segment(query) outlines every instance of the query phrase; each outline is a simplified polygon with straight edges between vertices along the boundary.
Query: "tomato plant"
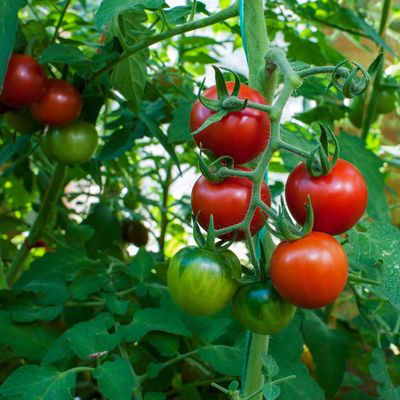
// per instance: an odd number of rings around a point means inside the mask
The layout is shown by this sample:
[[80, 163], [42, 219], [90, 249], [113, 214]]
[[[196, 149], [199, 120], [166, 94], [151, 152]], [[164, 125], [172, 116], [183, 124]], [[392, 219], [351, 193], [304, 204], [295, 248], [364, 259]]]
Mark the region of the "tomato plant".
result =
[[[192, 189], [191, 200], [192, 209], [194, 214], [197, 218], [200, 225], [207, 230], [209, 225], [210, 216], [213, 216], [215, 228], [220, 229], [240, 223], [246, 214], [250, 204], [253, 183], [248, 178], [236, 177], [229, 177], [218, 183], [211, 182], [202, 175], [196, 182]], [[250, 226], [251, 235], [255, 235], [263, 226], [266, 215], [261, 212], [260, 208], [257, 208], [251, 221]], [[269, 189], [264, 181], [261, 187], [261, 198], [263, 202], [269, 206], [271, 203], [271, 197]], [[235, 240], [244, 240], [244, 232], [239, 232]], [[222, 237], [228, 239], [232, 238], [234, 234], [227, 234]]]
[[0, 101], [0, 115], [4, 114], [8, 112], [13, 108], [9, 106], [8, 106]]
[[138, 247], [145, 246], [148, 242], [149, 238], [149, 234], [148, 229], [144, 226], [142, 222], [128, 220], [123, 222], [122, 227], [122, 231], [123, 237], [125, 241], [133, 244]]
[[348, 272], [348, 263], [346, 255], [341, 245], [331, 236], [322, 232], [312, 232], [307, 236], [292, 242], [281, 242], [273, 252], [271, 260], [270, 273], [273, 284], [281, 296], [289, 302], [299, 307], [313, 309], [325, 306], [334, 301], [342, 291], [346, 283]]
[[234, 314], [245, 328], [253, 332], [264, 335], [270, 335], [278, 333], [290, 323], [294, 316], [296, 311], [296, 307], [282, 299], [271, 284], [261, 283], [243, 285], [238, 291], [233, 300], [233, 306]]
[[210, 315], [216, 313], [222, 309], [230, 302], [238, 287], [238, 283], [235, 279], [241, 278], [241, 267], [240, 262], [235, 254], [229, 250], [218, 252], [213, 250], [201, 249], [193, 247], [187, 247], [180, 250], [172, 259], [169, 266], [167, 276], [169, 289], [172, 297], [179, 306], [190, 314], [195, 315]]
[[6, 114], [6, 118], [8, 123], [11, 128], [18, 132], [25, 134], [30, 134], [36, 132], [41, 129], [42, 126], [33, 118], [31, 114], [29, 109], [25, 108], [20, 108], [11, 111]]
[[[194, 136], [196, 143], [201, 147], [210, 150], [218, 157], [227, 155], [233, 158], [236, 164], [243, 164], [256, 158], [265, 149], [268, 144], [270, 133], [270, 123], [268, 115], [264, 112], [254, 109], [246, 108], [243, 110], [230, 113], [221, 120], [212, 124]], [[190, 122], [192, 132], [201, 127], [205, 120], [211, 116], [213, 112], [203, 105], [197, 100], [194, 104], [192, 109]], [[238, 98], [243, 99], [266, 105], [267, 102], [260, 93], [244, 84], [241, 84]], [[217, 99], [217, 91], [215, 85], [204, 92], [203, 96], [212, 99]], [[227, 90], [232, 91], [234, 86], [234, 82], [227, 82]]]
[[62, 80], [54, 79], [49, 79], [46, 84], [46, 88], [44, 93], [38, 102], [34, 103], [31, 107], [32, 114], [41, 124], [59, 127], [65, 126], [76, 120], [80, 114], [83, 104], [81, 96], [76, 87]]
[[382, 114], [386, 114], [391, 112], [395, 109], [396, 105], [397, 98], [396, 95], [396, 88], [383, 88], [380, 92], [378, 98], [376, 110], [377, 113]]
[[314, 223], [313, 230], [324, 232], [334, 235], [344, 233], [356, 224], [364, 213], [367, 204], [368, 196], [368, 191], [364, 178], [355, 166], [340, 158], [329, 174], [321, 177], [312, 177], [308, 174], [304, 163], [299, 164], [290, 174], [285, 189], [285, 194], [288, 207], [295, 219], [302, 224], [305, 222], [306, 214], [305, 205], [307, 201], [307, 197], [310, 196], [314, 214]]
[[[83, 121], [78, 121], [65, 127], [51, 130], [48, 135], [49, 135], [51, 150], [57, 160], [68, 165], [83, 164], [91, 159], [96, 149], [98, 142], [98, 134], [96, 128], [90, 123]], [[51, 158], [51, 152], [48, 152]]]
[[27, 106], [39, 100], [44, 93], [46, 78], [42, 67], [37, 63], [35, 59], [30, 56], [21, 54], [13, 54], [10, 59], [8, 66], [1, 93], [0, 100], [7, 105], [12, 106]]

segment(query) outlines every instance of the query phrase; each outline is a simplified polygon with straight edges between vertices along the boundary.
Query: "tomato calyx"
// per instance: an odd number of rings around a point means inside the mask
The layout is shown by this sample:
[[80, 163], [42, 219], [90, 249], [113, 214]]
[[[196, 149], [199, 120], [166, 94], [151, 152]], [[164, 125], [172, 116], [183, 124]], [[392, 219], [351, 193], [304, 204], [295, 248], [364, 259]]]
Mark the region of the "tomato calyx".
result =
[[[312, 151], [306, 161], [306, 165], [307, 173], [312, 177], [319, 177], [327, 175], [331, 172], [336, 163], [339, 158], [340, 152], [339, 144], [331, 128], [327, 125], [321, 122], [320, 123], [320, 136], [319, 143], [316, 148]], [[331, 141], [334, 149], [332, 157], [330, 155], [329, 146]]]
[[[222, 167], [226, 167], [232, 169], [234, 165], [234, 160], [229, 156], [224, 156], [216, 158], [212, 152], [205, 149], [200, 148], [200, 154], [196, 154], [198, 161], [198, 165], [202, 175], [206, 177], [210, 181], [216, 183], [222, 182], [225, 179], [218, 173]], [[210, 162], [209, 163], [202, 157], [202, 153], [206, 155]]]

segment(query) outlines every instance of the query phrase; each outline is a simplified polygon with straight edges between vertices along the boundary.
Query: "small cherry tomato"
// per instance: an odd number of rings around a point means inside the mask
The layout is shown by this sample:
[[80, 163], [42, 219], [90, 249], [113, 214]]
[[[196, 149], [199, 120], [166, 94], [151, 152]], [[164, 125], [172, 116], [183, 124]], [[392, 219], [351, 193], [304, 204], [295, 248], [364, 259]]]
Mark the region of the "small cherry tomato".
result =
[[346, 254], [341, 246], [335, 238], [323, 232], [312, 232], [308, 235], [293, 242], [281, 242], [273, 252], [270, 265], [270, 275], [274, 286], [280, 295], [290, 303], [302, 308], [315, 309], [328, 305], [336, 299], [342, 291], [346, 283], [348, 272], [348, 263]]
[[92, 157], [96, 149], [98, 141], [98, 134], [96, 128], [90, 123], [83, 121], [78, 121], [63, 128], [55, 128], [49, 131], [51, 148], [57, 160], [68, 165], [82, 164], [89, 161]]
[[239, 260], [235, 254], [229, 250], [221, 251], [208, 250], [190, 246], [180, 250], [171, 260], [167, 273], [168, 285], [172, 298], [178, 306], [190, 314], [195, 315], [210, 315], [216, 313], [221, 310], [230, 302], [238, 287], [238, 280], [241, 275], [241, 265]]
[[380, 114], [386, 114], [392, 112], [396, 107], [397, 98], [396, 97], [396, 88], [383, 88], [378, 95], [378, 99], [376, 108], [376, 112]]
[[309, 176], [304, 163], [299, 164], [290, 174], [285, 187], [285, 194], [288, 207], [294, 218], [301, 224], [305, 223], [306, 213], [305, 205], [309, 194], [314, 212], [314, 223], [313, 230], [324, 232], [334, 235], [344, 233], [357, 223], [363, 214], [367, 205], [368, 195], [368, 190], [364, 178], [356, 167], [347, 161], [339, 159], [336, 164], [328, 175], [314, 178]]
[[6, 119], [11, 128], [20, 133], [25, 134], [30, 134], [36, 132], [42, 128], [42, 127], [32, 116], [29, 109], [25, 108], [18, 108], [6, 114]]
[[83, 103], [82, 98], [76, 87], [62, 80], [54, 79], [49, 79], [46, 85], [46, 89], [43, 95], [39, 101], [31, 106], [32, 115], [42, 124], [58, 127], [66, 126], [76, 120], [80, 114]]
[[[194, 215], [198, 217], [198, 222], [203, 229], [207, 230], [209, 224], [210, 216], [213, 215], [214, 225], [216, 229], [222, 229], [239, 223], [243, 221], [249, 207], [252, 193], [252, 181], [243, 177], [230, 177], [219, 183], [214, 183], [201, 176], [194, 185], [191, 195], [191, 204]], [[266, 214], [261, 212], [260, 208], [257, 208], [250, 223], [250, 231], [253, 236], [264, 226], [264, 218], [266, 218]], [[261, 198], [264, 203], [269, 206], [271, 205], [271, 197], [269, 189], [264, 181], [261, 187]], [[228, 240], [233, 237], [233, 233], [229, 233], [221, 236], [222, 239]], [[236, 240], [242, 240], [246, 237], [242, 231], [238, 233]], [[241, 170], [249, 170], [242, 167]]]
[[252, 332], [264, 335], [271, 335], [279, 332], [289, 325], [294, 316], [296, 311], [296, 307], [282, 299], [271, 284], [256, 283], [243, 286], [237, 292], [233, 300], [233, 311], [235, 315], [244, 327]]
[[143, 223], [139, 221], [134, 221], [128, 220], [123, 222], [122, 229], [122, 233], [123, 239], [127, 242], [131, 243], [138, 247], [145, 246], [147, 245], [149, 239], [149, 235], [148, 230], [143, 224]]
[[43, 69], [36, 61], [35, 59], [27, 55], [19, 54], [13, 54], [10, 59], [4, 80], [0, 100], [7, 105], [12, 106], [27, 106], [32, 104], [40, 99], [44, 92], [46, 79]]
[[[234, 160], [236, 164], [243, 164], [254, 159], [262, 153], [268, 144], [270, 135], [270, 120], [266, 112], [249, 108], [243, 110], [230, 113], [221, 120], [212, 124], [194, 136], [194, 139], [198, 145], [213, 152], [218, 157], [226, 155], [231, 156]], [[194, 131], [201, 127], [206, 120], [215, 112], [202, 105], [198, 99], [193, 106], [190, 119], [191, 130]], [[241, 85], [238, 98], [244, 99], [264, 105], [268, 104], [262, 95], [255, 90], [244, 84]], [[215, 85], [203, 93], [204, 98], [217, 99], [217, 90]], [[226, 85], [230, 94], [233, 89], [234, 82], [227, 82]]]

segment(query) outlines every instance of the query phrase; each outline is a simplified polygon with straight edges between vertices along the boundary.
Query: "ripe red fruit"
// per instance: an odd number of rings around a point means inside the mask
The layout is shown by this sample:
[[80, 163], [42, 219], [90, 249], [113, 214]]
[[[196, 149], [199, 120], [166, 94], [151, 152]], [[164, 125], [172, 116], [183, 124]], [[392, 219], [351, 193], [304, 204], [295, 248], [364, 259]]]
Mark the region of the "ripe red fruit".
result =
[[5, 105], [18, 107], [21, 106], [27, 106], [32, 104], [40, 99], [44, 92], [46, 79], [45, 74], [42, 67], [37, 63], [35, 59], [30, 56], [22, 54], [13, 54], [10, 59], [4, 80], [0, 99]]

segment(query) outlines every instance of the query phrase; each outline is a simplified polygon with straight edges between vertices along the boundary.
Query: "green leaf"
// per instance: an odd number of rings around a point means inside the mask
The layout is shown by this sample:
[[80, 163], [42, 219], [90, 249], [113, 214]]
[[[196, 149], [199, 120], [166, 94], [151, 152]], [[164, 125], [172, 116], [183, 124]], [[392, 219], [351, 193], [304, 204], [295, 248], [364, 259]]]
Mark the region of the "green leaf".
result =
[[128, 270], [130, 275], [135, 278], [140, 282], [144, 282], [148, 277], [152, 275], [151, 271], [155, 264], [155, 261], [151, 253], [147, 252], [142, 246], [137, 253], [133, 258], [128, 266]]
[[370, 225], [366, 232], [358, 232], [353, 230], [349, 232], [349, 242], [344, 246], [348, 255], [349, 262], [352, 267], [370, 274], [371, 278], [376, 279], [376, 272], [377, 274], [376, 264], [382, 262], [382, 293], [380, 295], [386, 297], [395, 305], [400, 305], [400, 269], [399, 265], [400, 253], [400, 249], [398, 245], [400, 241], [400, 231], [394, 226], [387, 223], [376, 222]]
[[128, 311], [130, 303], [128, 300], [121, 300], [117, 297], [115, 293], [106, 293], [101, 296], [105, 299], [105, 301], [107, 306], [110, 311], [115, 314], [120, 315], [125, 315]]
[[28, 365], [19, 368], [10, 375], [0, 388], [0, 394], [8, 400], [72, 400], [75, 386], [75, 373], [69, 371], [61, 372], [52, 367], [41, 367], [33, 365]]
[[205, 362], [209, 363], [214, 369], [222, 374], [225, 374], [231, 376], [240, 376], [241, 374], [243, 361], [244, 357], [243, 348], [233, 347], [222, 345], [211, 345], [201, 348], [199, 351], [199, 355], [201, 359]]
[[50, 321], [54, 320], [58, 316], [60, 315], [63, 309], [63, 305], [60, 305], [44, 307], [31, 302], [32, 303], [19, 304], [14, 307], [12, 311], [12, 317], [14, 321], [21, 322], [32, 322], [37, 320]]
[[71, 292], [71, 297], [77, 300], [82, 301], [86, 300], [90, 294], [97, 292], [105, 285], [109, 282], [109, 275], [105, 273], [101, 274], [91, 274], [79, 276], [78, 278], [73, 281], [70, 288]]
[[120, 342], [121, 338], [118, 333], [109, 334], [108, 330], [109, 326], [106, 315], [100, 315], [94, 320], [86, 321], [75, 325], [66, 332], [65, 335], [71, 349], [79, 358], [84, 359], [95, 353], [113, 350]]
[[[113, 69], [110, 79], [112, 86], [122, 94], [128, 102], [129, 107], [137, 114], [140, 109], [140, 105], [147, 79], [147, 68], [146, 64], [150, 54], [149, 50], [146, 48], [121, 61]], [[134, 32], [145, 32], [142, 23], [147, 18], [143, 12], [135, 12], [131, 11], [123, 14], [115, 21], [116, 27], [114, 28], [115, 34], [120, 41], [125, 51], [129, 51], [132, 46], [143, 38], [146, 35], [140, 34], [134, 34]]]
[[193, 140], [190, 131], [190, 115], [193, 104], [193, 100], [182, 100], [177, 108], [173, 110], [173, 118], [168, 129], [168, 142], [173, 144], [178, 143], [190, 141], [191, 142]]
[[299, 318], [296, 318], [288, 327], [278, 334], [274, 336], [270, 343], [270, 350], [271, 354], [275, 359], [279, 366], [281, 377], [292, 375], [296, 375], [296, 379], [290, 380], [281, 385], [281, 394], [278, 400], [325, 400], [324, 393], [317, 383], [309, 376], [307, 368], [300, 360], [303, 349], [303, 344], [302, 335], [299, 326]]
[[152, 331], [160, 331], [183, 336], [189, 336], [192, 334], [185, 325], [178, 314], [178, 313], [171, 310], [151, 308], [139, 310], [134, 314], [133, 322], [129, 325], [121, 326], [120, 331], [127, 341], [139, 341], [148, 333]]
[[39, 62], [42, 64], [49, 63], [72, 64], [77, 64], [82, 63], [90, 61], [89, 60], [82, 51], [81, 51], [75, 46], [64, 44], [55, 44], [50, 46], [43, 50], [39, 58]]
[[[163, 393], [162, 392], [158, 392], [150, 391], [151, 392], [147, 392], [144, 397], [144, 400], [164, 400], [166, 399], [166, 395]], [[196, 400], [191, 398], [190, 400]]]
[[400, 400], [400, 386], [395, 386], [389, 374], [387, 366], [385, 360], [385, 354], [381, 349], [375, 348], [372, 352], [372, 360], [369, 369], [371, 374], [374, 379], [378, 384], [378, 392], [381, 400]]
[[27, 153], [30, 145], [31, 139], [31, 135], [22, 135], [17, 137], [15, 141], [11, 140], [4, 144], [2, 144], [2, 148], [0, 150], [0, 167], [7, 163], [15, 155], [23, 154]]
[[347, 348], [345, 340], [342, 334], [337, 330], [331, 329], [315, 317], [312, 319], [306, 319], [303, 323], [302, 329], [306, 345], [310, 348], [316, 368], [316, 375], [317, 381], [324, 390], [327, 398], [331, 398], [336, 393], [342, 382], [346, 367], [347, 355]]
[[357, 137], [349, 135], [345, 133], [342, 133], [337, 137], [340, 145], [340, 157], [354, 164], [361, 172], [368, 186], [368, 198], [367, 211], [370, 217], [387, 221], [389, 220], [389, 210], [384, 191], [385, 187], [384, 177], [380, 171], [383, 164], [382, 160], [369, 150], [365, 148], [365, 142], [361, 139]]
[[118, 359], [111, 362], [107, 362], [95, 369], [93, 375], [97, 380], [100, 392], [108, 399], [113, 400], [130, 400], [132, 397], [132, 391], [134, 387], [134, 379], [132, 375], [130, 364], [125, 359]]
[[121, 156], [126, 152], [131, 150], [134, 145], [137, 138], [135, 134], [135, 131], [126, 129], [116, 130], [112, 135], [105, 137], [105, 143], [97, 157], [98, 160], [104, 161], [113, 160]]
[[65, 359], [70, 359], [76, 357], [72, 351], [69, 346], [69, 343], [67, 339], [66, 334], [63, 334], [56, 339], [51, 345], [48, 350], [45, 354], [42, 361], [42, 365], [52, 364], [58, 361]]
[[40, 361], [44, 355], [48, 350], [56, 337], [56, 334], [52, 331], [47, 329], [40, 325], [34, 324], [22, 324], [13, 322], [9, 314], [0, 310], [0, 324], [1, 328], [0, 343], [6, 346], [11, 347], [16, 356], [26, 358], [33, 361]]
[[102, 1], [96, 15], [96, 24], [99, 30], [102, 30], [105, 25], [115, 16], [125, 11], [132, 10], [139, 10], [145, 8], [151, 9], [155, 9], [159, 8], [164, 4], [164, 0], [102, 0]]
[[274, 400], [278, 398], [280, 396], [281, 390], [279, 386], [271, 383], [266, 383], [264, 386], [263, 391], [263, 395], [265, 400]]
[[27, 4], [25, 0], [15, 0], [11, 1], [7, 0], [0, 0], [0, 35], [1, 39], [0, 44], [0, 93], [2, 88], [3, 82], [7, 69], [9, 59], [13, 50], [18, 23], [18, 11]]

